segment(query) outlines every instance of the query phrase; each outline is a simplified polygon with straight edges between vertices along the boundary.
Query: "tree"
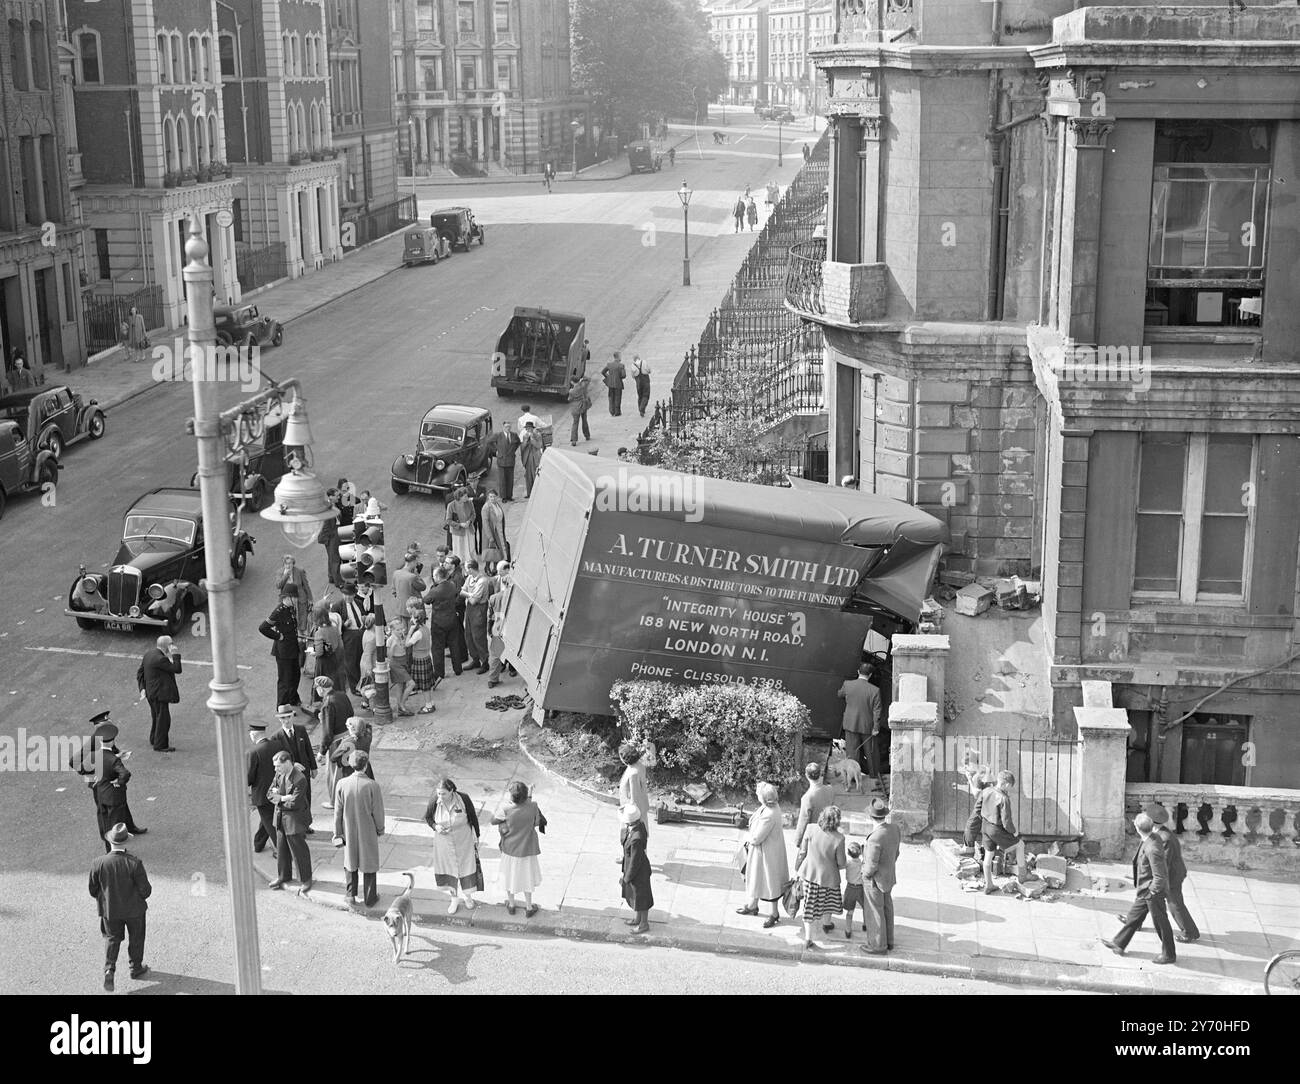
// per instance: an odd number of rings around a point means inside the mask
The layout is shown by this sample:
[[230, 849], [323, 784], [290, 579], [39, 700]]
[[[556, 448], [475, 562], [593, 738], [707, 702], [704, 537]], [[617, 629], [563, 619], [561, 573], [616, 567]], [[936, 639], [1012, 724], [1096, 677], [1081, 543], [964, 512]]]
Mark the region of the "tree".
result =
[[591, 97], [603, 131], [624, 138], [633, 137], [641, 126], [673, 113], [693, 114], [718, 91], [719, 79], [725, 87], [725, 61], [712, 46], [708, 36], [708, 22], [696, 0], [573, 0], [571, 11], [572, 75], [574, 90]]
[[665, 469], [726, 480], [768, 485], [784, 485], [788, 462], [793, 462], [794, 454], [803, 450], [802, 445], [760, 439], [757, 420], [749, 412], [736, 404], [716, 408], [678, 428], [668, 425], [656, 428], [647, 447], [627, 454], [626, 459]]

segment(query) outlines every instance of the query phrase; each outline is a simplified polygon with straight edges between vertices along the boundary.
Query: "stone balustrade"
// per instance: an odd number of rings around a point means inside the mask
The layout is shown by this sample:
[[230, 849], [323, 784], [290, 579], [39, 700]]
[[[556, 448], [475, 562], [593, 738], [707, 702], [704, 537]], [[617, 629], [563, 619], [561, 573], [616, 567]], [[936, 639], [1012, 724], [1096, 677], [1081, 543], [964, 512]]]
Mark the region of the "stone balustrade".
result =
[[1135, 834], [1130, 821], [1150, 803], [1162, 805], [1170, 812], [1170, 828], [1178, 834], [1188, 862], [1228, 862], [1239, 868], [1300, 869], [1300, 790], [1269, 790], [1247, 787], [1158, 783], [1128, 783], [1124, 794], [1128, 836]]
[[884, 318], [887, 283], [887, 265], [882, 263], [864, 264], [847, 264], [826, 260], [826, 240], [823, 236], [791, 245], [785, 271], [785, 302], [792, 311], [820, 323], [851, 327]]

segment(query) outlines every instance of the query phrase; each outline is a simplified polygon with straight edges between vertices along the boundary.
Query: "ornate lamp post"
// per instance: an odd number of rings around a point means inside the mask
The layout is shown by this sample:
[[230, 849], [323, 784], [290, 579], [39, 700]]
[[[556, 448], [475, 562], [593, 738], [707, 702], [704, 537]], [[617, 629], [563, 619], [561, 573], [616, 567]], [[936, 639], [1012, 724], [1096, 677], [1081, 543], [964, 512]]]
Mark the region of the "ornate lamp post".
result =
[[683, 286], [690, 286], [689, 225], [689, 204], [693, 194], [684, 179], [681, 186], [677, 193], [683, 207], [684, 229], [683, 278]]

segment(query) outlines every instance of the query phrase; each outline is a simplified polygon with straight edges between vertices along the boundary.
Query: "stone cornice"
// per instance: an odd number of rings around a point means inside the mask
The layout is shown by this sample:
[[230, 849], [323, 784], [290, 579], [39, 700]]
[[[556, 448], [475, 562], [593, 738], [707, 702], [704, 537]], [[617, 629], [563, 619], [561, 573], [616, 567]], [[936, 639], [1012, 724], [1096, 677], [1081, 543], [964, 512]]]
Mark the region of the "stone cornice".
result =
[[1104, 67], [1150, 67], [1165, 68], [1248, 67], [1252, 69], [1272, 67], [1294, 70], [1300, 62], [1300, 42], [1200, 42], [1178, 41], [1109, 41], [1061, 44], [1057, 43], [1026, 47], [1026, 52], [1035, 67], [1052, 68], [1087, 66]]
[[810, 51], [810, 56], [819, 69], [832, 69], [858, 67], [876, 68], [880, 67], [922, 71], [978, 71], [1001, 67], [1032, 67], [1028, 46], [981, 47], [959, 46], [910, 46], [875, 43], [852, 43], [828, 46]]

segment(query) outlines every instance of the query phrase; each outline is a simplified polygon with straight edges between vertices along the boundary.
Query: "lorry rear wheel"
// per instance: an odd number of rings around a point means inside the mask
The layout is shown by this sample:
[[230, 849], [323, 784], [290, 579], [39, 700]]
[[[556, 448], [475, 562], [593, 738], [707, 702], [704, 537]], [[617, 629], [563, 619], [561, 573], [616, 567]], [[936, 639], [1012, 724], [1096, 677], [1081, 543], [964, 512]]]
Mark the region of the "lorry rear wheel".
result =
[[496, 389], [498, 396], [504, 398], [509, 398], [513, 396], [513, 391], [510, 389], [498, 386]]

